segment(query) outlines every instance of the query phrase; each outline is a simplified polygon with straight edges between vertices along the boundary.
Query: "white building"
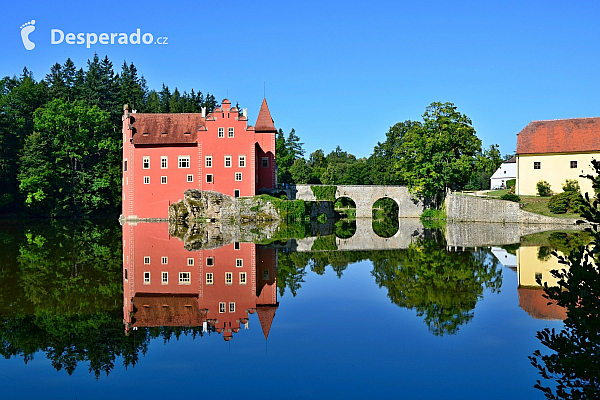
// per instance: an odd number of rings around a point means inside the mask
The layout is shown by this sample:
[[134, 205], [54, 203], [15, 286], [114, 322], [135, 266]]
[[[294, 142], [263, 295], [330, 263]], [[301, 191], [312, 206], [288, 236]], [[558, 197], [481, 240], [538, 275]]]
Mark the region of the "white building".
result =
[[516, 179], [517, 172], [516, 157], [513, 156], [508, 160], [502, 163], [496, 172], [491, 176], [490, 181], [490, 189], [499, 188], [506, 188], [506, 182], [512, 179]]

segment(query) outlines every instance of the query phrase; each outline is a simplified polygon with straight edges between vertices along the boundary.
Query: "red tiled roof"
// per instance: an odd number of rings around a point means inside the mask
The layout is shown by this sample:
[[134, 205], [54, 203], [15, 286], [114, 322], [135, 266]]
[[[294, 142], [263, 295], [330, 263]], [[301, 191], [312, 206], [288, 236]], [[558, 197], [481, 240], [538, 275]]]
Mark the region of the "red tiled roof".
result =
[[543, 297], [544, 293], [542, 288], [537, 289], [531, 288], [518, 288], [519, 306], [532, 317], [536, 319], [549, 320], [562, 320], [566, 319], [566, 310], [564, 307], [554, 304], [548, 305], [549, 300]]
[[272, 118], [265, 98], [263, 98], [263, 102], [254, 128], [257, 133], [264, 132], [277, 132]]
[[205, 126], [205, 121], [199, 113], [174, 114], [137, 114], [130, 114], [133, 120], [132, 127], [135, 129], [133, 137], [133, 145], [146, 144], [158, 144], [162, 145], [177, 144], [191, 144], [197, 142], [197, 128]]
[[179, 296], [152, 295], [148, 296], [136, 296], [134, 300], [135, 307], [135, 311], [133, 315], [135, 321], [134, 325], [142, 327], [171, 326], [201, 326], [206, 319], [204, 314], [199, 313], [197, 296], [193, 295], [185, 296]]
[[574, 152], [591, 152], [600, 150], [600, 118], [586, 118], [540, 121], [534, 121], [528, 124], [522, 131], [518, 133], [516, 154], [523, 154], [557, 153]]
[[273, 320], [278, 306], [257, 306], [257, 315], [262, 328], [265, 338], [267, 340], [270, 329]]

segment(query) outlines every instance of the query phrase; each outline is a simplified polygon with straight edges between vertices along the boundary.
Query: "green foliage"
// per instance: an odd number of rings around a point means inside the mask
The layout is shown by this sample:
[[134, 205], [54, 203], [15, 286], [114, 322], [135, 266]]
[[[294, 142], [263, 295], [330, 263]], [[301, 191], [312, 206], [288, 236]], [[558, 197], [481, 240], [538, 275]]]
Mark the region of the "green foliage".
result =
[[372, 274], [380, 287], [386, 287], [391, 301], [398, 306], [416, 310], [418, 316], [423, 317], [431, 332], [436, 335], [455, 334], [461, 326], [469, 322], [473, 317], [473, 310], [485, 287], [497, 292], [501, 288], [502, 270], [496, 259], [487, 255], [488, 250], [476, 252], [448, 252], [444, 245], [431, 240], [422, 240], [411, 244], [407, 250], [398, 251], [394, 258], [382, 258], [374, 261]]
[[[276, 138], [277, 173], [279, 183], [290, 183], [294, 182], [292, 175], [292, 167], [297, 159], [301, 158], [304, 154], [303, 143], [300, 142], [300, 138], [296, 134], [294, 129], [291, 130], [286, 138], [282, 129], [279, 129]], [[297, 165], [293, 170], [297, 177], [301, 177], [304, 180], [300, 165]]]
[[323, 224], [327, 222], [327, 215], [323, 213], [319, 215], [318, 216], [316, 219], [318, 223]]
[[515, 187], [516, 185], [516, 179], [511, 179], [506, 181], [506, 185], [507, 189], [510, 189]]
[[506, 193], [500, 197], [501, 200], [505, 200], [519, 203], [521, 200], [520, 196], [517, 195], [513, 193]]
[[551, 185], [546, 181], [542, 180], [540, 180], [536, 185], [537, 192], [539, 196], [544, 197], [548, 197], [552, 195]]
[[290, 221], [301, 221], [310, 219], [310, 202], [306, 202], [302, 200], [284, 200], [273, 198], [273, 203], [280, 216], [283, 220]]
[[356, 220], [341, 219], [335, 223], [335, 236], [342, 239], [347, 239], [351, 237], [355, 234], [356, 230]]
[[419, 196], [427, 198], [434, 198], [448, 188], [462, 187], [469, 182], [475, 169], [476, 157], [481, 151], [481, 142], [476, 135], [470, 119], [466, 116], [460, 113], [452, 103], [443, 103], [435, 102], [428, 106], [423, 116], [423, 123], [415, 123], [411, 125], [411, 129], [406, 132], [400, 145], [395, 151], [398, 159], [395, 165], [403, 179], [408, 185], [411, 192]]
[[557, 214], [563, 214], [570, 211], [577, 213], [581, 211], [583, 206], [584, 200], [579, 191], [570, 189], [558, 194], [551, 197], [548, 202], [548, 208], [552, 213]]
[[426, 229], [439, 229], [444, 227], [447, 217], [445, 211], [442, 209], [425, 209], [420, 217], [420, 219]]
[[[593, 227], [586, 229], [593, 239], [590, 244], [583, 242], [578, 238], [570, 242], [565, 235], [556, 235], [553, 239], [567, 244], [567, 248], [560, 251], [571, 249], [567, 256], [557, 256], [559, 261], [563, 266], [560, 270], [552, 270], [551, 273], [557, 280], [558, 287], [550, 287], [539, 279], [538, 284], [543, 284], [545, 296], [549, 301], [567, 309], [567, 317], [560, 332], [546, 328], [536, 334], [542, 345], [548, 348], [551, 352], [537, 350], [529, 358], [533, 366], [537, 368], [542, 378], [555, 381], [549, 387], [538, 380], [535, 386], [549, 399], [583, 399], [600, 398], [600, 334], [600, 320], [598, 316], [600, 309], [600, 267], [598, 257], [600, 246], [600, 232], [597, 225], [600, 221], [600, 199], [597, 193], [591, 201], [587, 195], [581, 207], [581, 216], [593, 223]], [[600, 163], [595, 160], [591, 161], [597, 175], [586, 176], [592, 180], [594, 190], [600, 187]]]
[[337, 186], [311, 186], [312, 191], [318, 201], [326, 201], [335, 202], [335, 194], [337, 190]]
[[563, 191], [566, 192], [573, 192], [580, 193], [580, 186], [577, 180], [573, 179], [566, 179], [564, 184], [562, 186]]
[[379, 198], [373, 205], [372, 218], [377, 219], [386, 217], [390, 219], [398, 219], [399, 213], [399, 207], [395, 200], [388, 198]]
[[311, 248], [311, 251], [332, 250], [337, 250], [336, 237], [337, 236], [331, 235], [327, 236], [321, 236], [316, 238]]
[[398, 218], [389, 218], [391, 217], [385, 218], [386, 217], [378, 219], [372, 219], [372, 228], [375, 234], [383, 238], [389, 238], [393, 236], [398, 232], [399, 226], [399, 222]]

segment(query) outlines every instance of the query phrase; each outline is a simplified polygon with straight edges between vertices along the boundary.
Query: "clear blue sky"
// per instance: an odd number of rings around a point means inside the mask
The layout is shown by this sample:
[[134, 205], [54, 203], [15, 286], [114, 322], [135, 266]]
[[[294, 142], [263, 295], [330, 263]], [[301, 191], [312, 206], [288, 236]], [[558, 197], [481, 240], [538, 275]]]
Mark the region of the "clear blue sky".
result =
[[[94, 53], [111, 58], [117, 73], [123, 61], [133, 62], [147, 80], [150, 88], [159, 89], [163, 82], [171, 89], [211, 92], [219, 101], [226, 97], [248, 109], [250, 120], [254, 123], [263, 97], [263, 86], [276, 127], [288, 132], [294, 127], [308, 154], [321, 147], [327, 154], [339, 144], [343, 149], [360, 157], [370, 155], [376, 142], [385, 140], [385, 133], [395, 122], [420, 119], [427, 105], [434, 101], [451, 102], [470, 118], [485, 147], [497, 142], [503, 154], [515, 152], [516, 134], [532, 120], [600, 116], [598, 109], [600, 92], [599, 63], [600, 3], [591, 1], [516, 1], [512, 2], [450, 1], [407, 2], [397, 1], [344, 2], [322, 1], [182, 1], [108, 2], [6, 2], [0, 15], [0, 76], [19, 74], [26, 65], [39, 81], [56, 61], [62, 64], [69, 56], [81, 68]], [[50, 44], [51, 28], [70, 33], [134, 32], [138, 29], [155, 37], [168, 36], [168, 45], [86, 45]], [[26, 50], [21, 40], [21, 25], [33, 19], [36, 23], [30, 38], [35, 44], [33, 51]]]

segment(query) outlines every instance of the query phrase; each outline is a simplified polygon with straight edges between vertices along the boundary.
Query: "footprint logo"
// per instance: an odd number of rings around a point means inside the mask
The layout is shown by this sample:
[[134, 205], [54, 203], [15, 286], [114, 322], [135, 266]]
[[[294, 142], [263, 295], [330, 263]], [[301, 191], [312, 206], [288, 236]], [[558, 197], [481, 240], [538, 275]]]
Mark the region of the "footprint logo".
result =
[[29, 38], [29, 34], [35, 30], [35, 20], [31, 20], [31, 21], [24, 24], [20, 27], [21, 31], [21, 35], [24, 47], [28, 50], [33, 50], [35, 47], [35, 43], [32, 42]]

